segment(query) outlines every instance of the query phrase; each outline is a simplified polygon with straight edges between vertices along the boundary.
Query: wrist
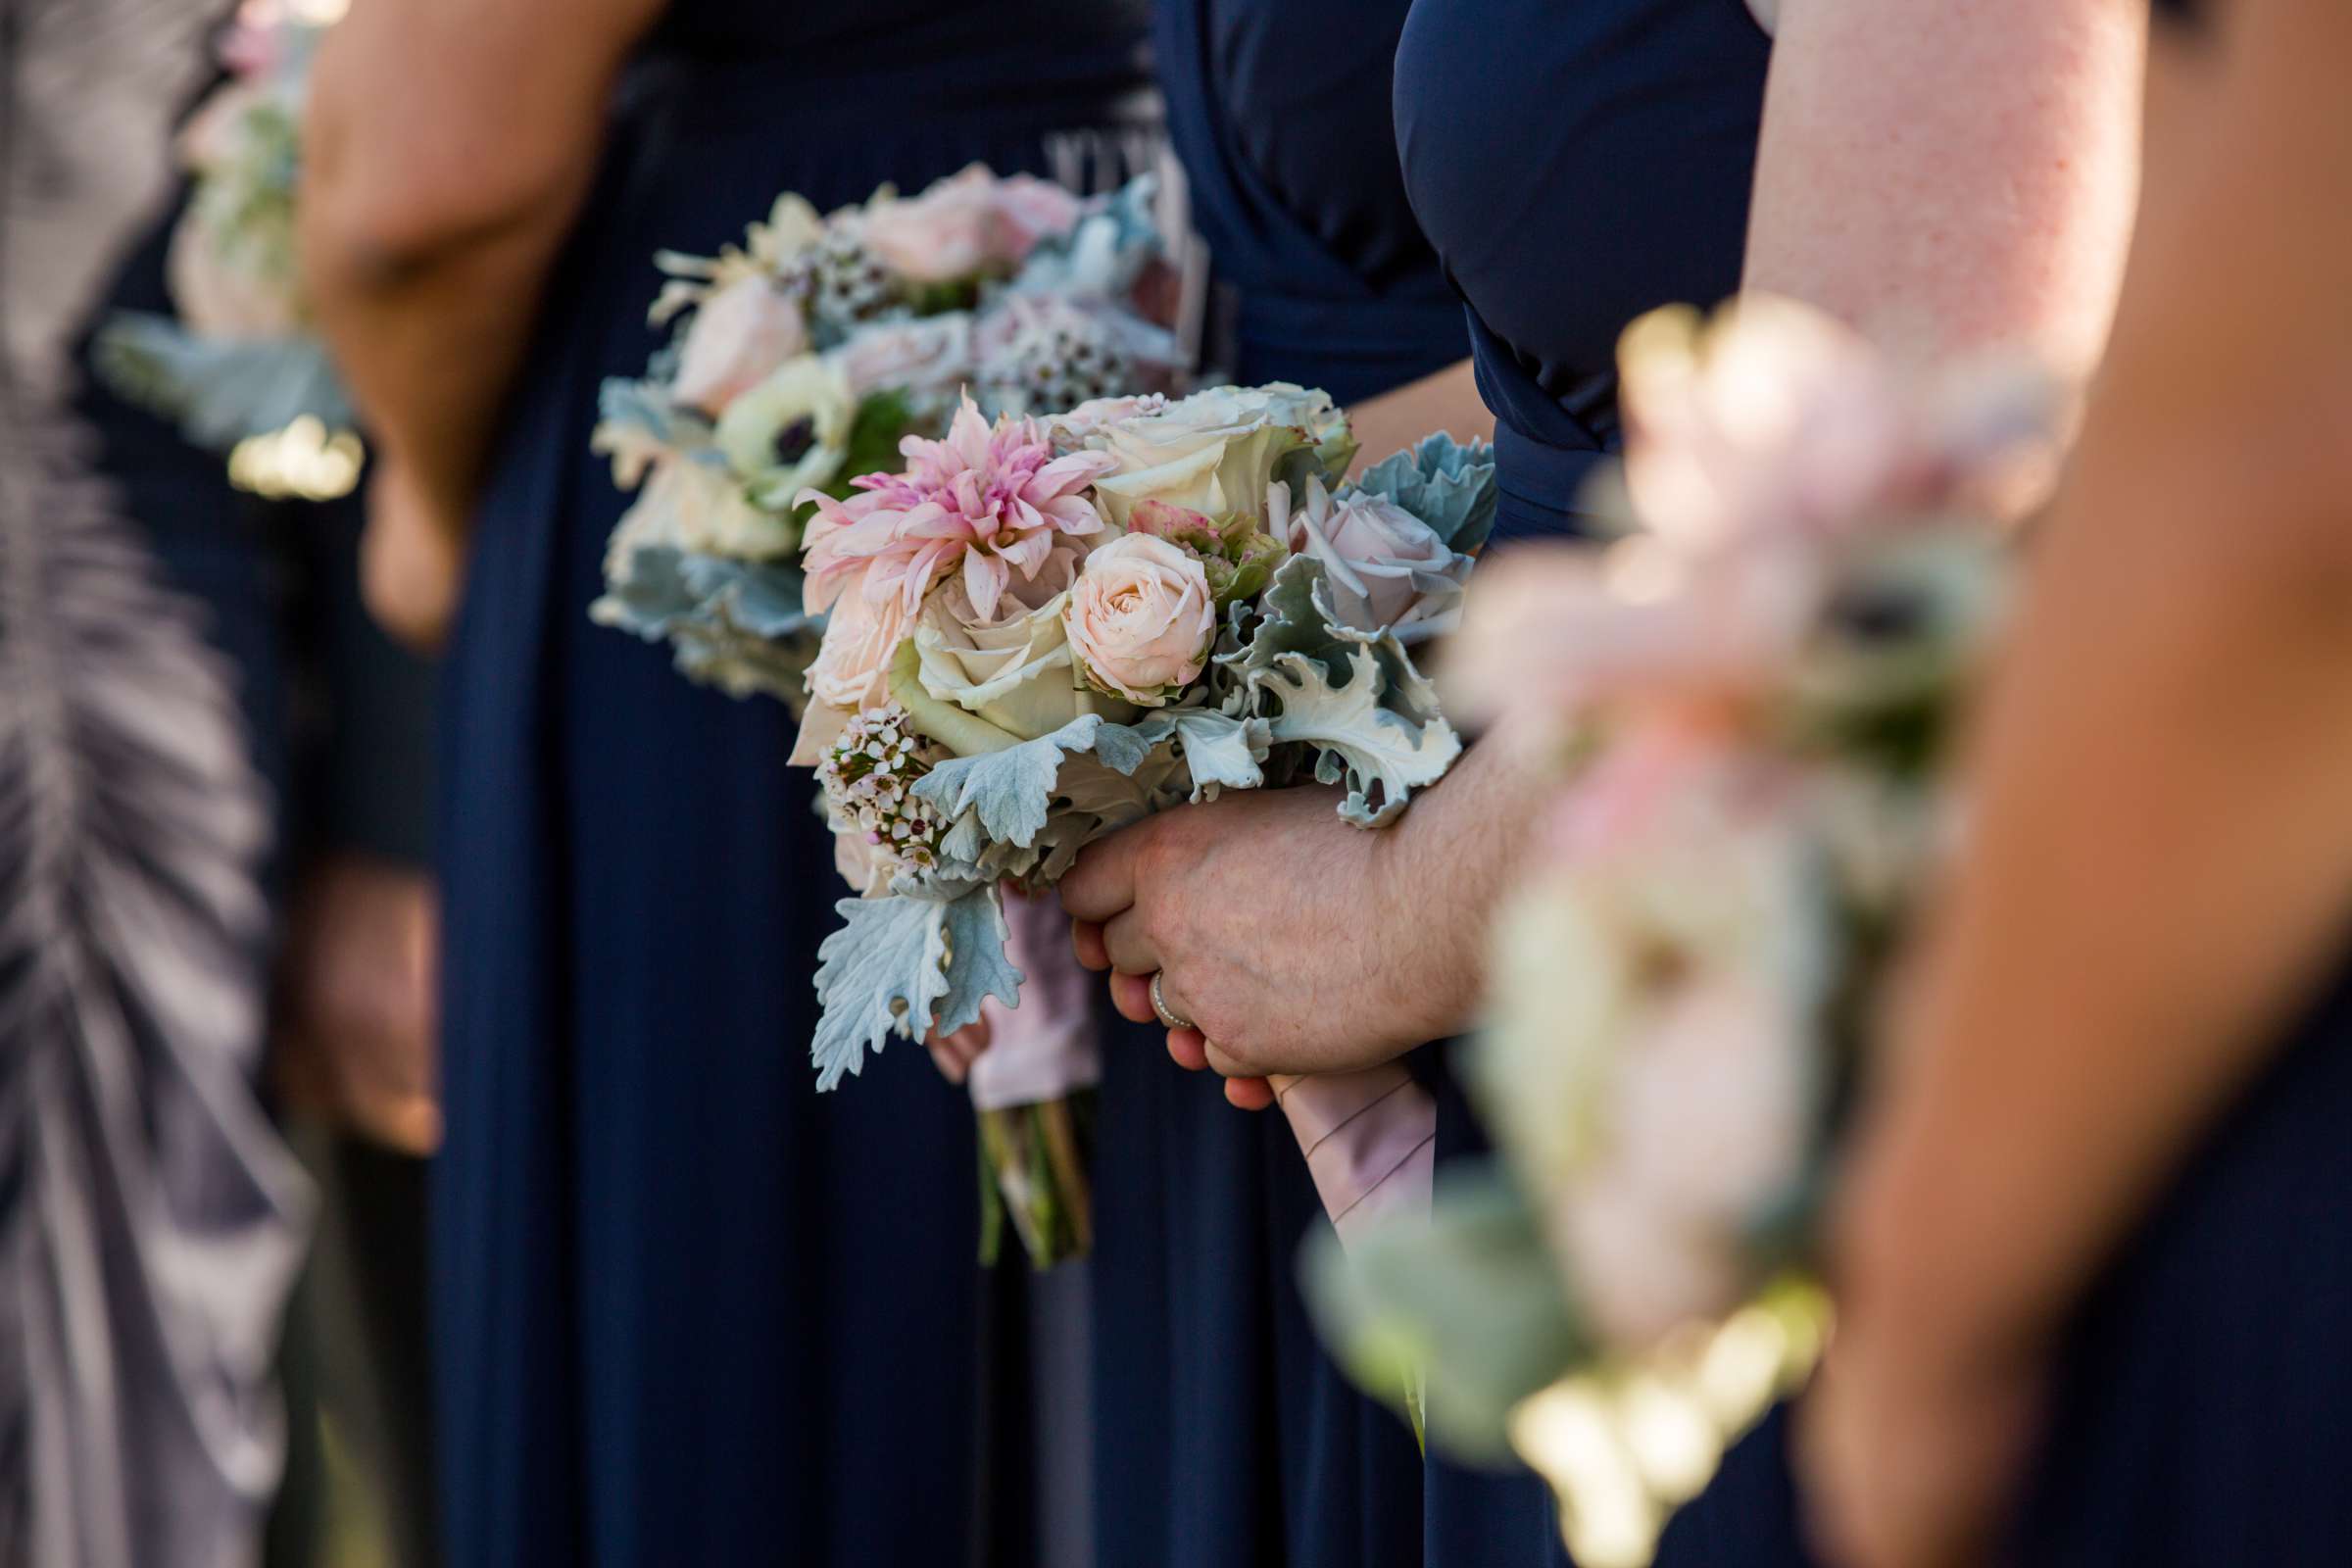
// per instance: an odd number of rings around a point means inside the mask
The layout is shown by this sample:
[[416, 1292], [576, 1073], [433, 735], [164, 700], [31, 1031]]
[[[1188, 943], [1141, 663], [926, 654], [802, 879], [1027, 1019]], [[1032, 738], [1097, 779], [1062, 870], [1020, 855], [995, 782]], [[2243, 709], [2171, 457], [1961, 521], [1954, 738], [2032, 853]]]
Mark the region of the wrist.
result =
[[1387, 829], [1364, 832], [1365, 879], [1388, 939], [1376, 949], [1390, 1015], [1395, 1017], [1405, 1049], [1465, 1032], [1473, 1023], [1484, 992], [1486, 910], [1475, 906], [1461, 865], [1432, 869], [1406, 826], [1412, 816], [1408, 810], [1406, 820]]

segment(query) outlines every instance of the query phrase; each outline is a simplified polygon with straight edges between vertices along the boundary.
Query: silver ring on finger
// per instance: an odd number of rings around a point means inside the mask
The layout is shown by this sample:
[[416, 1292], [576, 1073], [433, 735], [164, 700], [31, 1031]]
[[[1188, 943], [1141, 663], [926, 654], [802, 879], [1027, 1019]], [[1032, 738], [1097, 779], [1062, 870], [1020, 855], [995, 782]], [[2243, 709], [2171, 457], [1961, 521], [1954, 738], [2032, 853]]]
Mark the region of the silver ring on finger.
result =
[[1150, 1001], [1153, 1011], [1162, 1025], [1171, 1030], [1194, 1030], [1196, 1026], [1173, 1011], [1166, 1002], [1162, 988], [1165, 971], [1154, 971], [1149, 989]]

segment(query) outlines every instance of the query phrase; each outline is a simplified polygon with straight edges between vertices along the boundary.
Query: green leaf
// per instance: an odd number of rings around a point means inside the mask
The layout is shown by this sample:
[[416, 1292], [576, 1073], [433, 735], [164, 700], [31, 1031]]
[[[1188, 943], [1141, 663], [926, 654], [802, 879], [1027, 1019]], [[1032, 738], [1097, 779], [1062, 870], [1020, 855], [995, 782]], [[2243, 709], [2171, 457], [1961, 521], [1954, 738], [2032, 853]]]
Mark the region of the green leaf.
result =
[[901, 389], [887, 389], [867, 394], [858, 405], [845, 446], [845, 456], [835, 480], [820, 488], [837, 500], [846, 500], [858, 493], [850, 481], [876, 472], [896, 472], [901, 466], [900, 444], [904, 437], [916, 429], [917, 423], [906, 394]]
[[1304, 743], [1319, 750], [1316, 777], [1325, 784], [1346, 784], [1348, 793], [1340, 809], [1344, 817], [1361, 827], [1383, 826], [1405, 808], [1411, 790], [1438, 781], [1461, 753], [1460, 739], [1441, 716], [1418, 723], [1381, 706], [1383, 681], [1380, 657], [1361, 645], [1348, 650], [1351, 677], [1344, 686], [1333, 686], [1320, 662], [1297, 652], [1278, 654], [1272, 667], [1250, 675], [1252, 690], [1275, 698], [1281, 709], [1269, 721], [1274, 743]]
[[934, 1026], [947, 1033], [978, 1020], [982, 998], [991, 995], [1016, 1006], [1022, 975], [1004, 956], [1005, 923], [995, 888], [984, 885], [948, 902], [901, 896], [841, 901], [835, 906], [845, 924], [820, 945], [816, 989], [824, 1010], [810, 1045], [820, 1092], [834, 1089], [845, 1074], [859, 1074], [866, 1052], [880, 1049], [889, 1036], [914, 1040]]
[[1513, 1463], [1507, 1425], [1516, 1405], [1581, 1364], [1590, 1351], [1531, 1210], [1516, 1189], [1491, 1167], [1456, 1168], [1441, 1178], [1429, 1220], [1400, 1215], [1364, 1229], [1345, 1250], [1329, 1230], [1314, 1238], [1301, 1261], [1301, 1280], [1309, 1311], [1340, 1364], [1365, 1393], [1404, 1409], [1406, 1392], [1425, 1378], [1427, 1439], [1443, 1452], [1467, 1463], [1501, 1466]]
[[1477, 554], [1489, 538], [1495, 518], [1498, 499], [1493, 446], [1481, 441], [1464, 446], [1443, 432], [1436, 432], [1411, 449], [1398, 452], [1366, 469], [1353, 488], [1357, 491], [1390, 499], [1429, 526], [1450, 548], [1462, 554]]

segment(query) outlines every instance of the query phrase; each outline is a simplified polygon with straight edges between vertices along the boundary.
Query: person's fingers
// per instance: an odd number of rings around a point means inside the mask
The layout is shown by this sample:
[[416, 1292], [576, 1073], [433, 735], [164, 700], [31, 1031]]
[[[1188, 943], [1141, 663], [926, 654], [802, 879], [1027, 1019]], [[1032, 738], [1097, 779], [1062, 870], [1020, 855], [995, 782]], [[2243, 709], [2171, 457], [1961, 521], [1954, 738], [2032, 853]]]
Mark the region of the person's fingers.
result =
[[1166, 1037], [1168, 1053], [1173, 1060], [1188, 1071], [1199, 1072], [1206, 1069], [1205, 1039], [1198, 1030], [1192, 1029], [1169, 1030]]
[[1074, 919], [1071, 925], [1073, 947], [1077, 959], [1082, 966], [1098, 972], [1110, 969], [1110, 962], [1101, 923]]
[[1157, 1022], [1156, 1016], [1151, 1004], [1149, 991], [1150, 982], [1148, 976], [1114, 973], [1109, 978], [1109, 989], [1114, 1009], [1130, 1021], [1141, 1024]]
[[428, 1096], [412, 1094], [381, 1096], [364, 1093], [348, 1101], [343, 1112], [353, 1126], [366, 1137], [399, 1152], [422, 1159], [438, 1152], [442, 1137], [442, 1113], [436, 1101]]
[[1136, 859], [1147, 841], [1148, 824], [1140, 824], [1094, 843], [1084, 850], [1057, 885], [1065, 909], [1074, 919], [1106, 923], [1134, 904]]
[[[1111, 919], [1102, 928], [1104, 945], [1113, 968], [1122, 973], [1132, 975], [1149, 975], [1162, 968], [1161, 956], [1145, 930], [1143, 919], [1139, 912], [1131, 908]], [[1173, 1000], [1169, 999], [1169, 1006], [1174, 1007]], [[1169, 994], [1163, 989], [1163, 999]]]
[[951, 1083], [960, 1084], [965, 1081], [968, 1069], [966, 1061], [943, 1040], [932, 1043], [928, 1048], [939, 1072]]
[[1276, 1098], [1266, 1078], [1253, 1076], [1239, 1076], [1226, 1079], [1224, 1085], [1225, 1096], [1231, 1105], [1244, 1110], [1262, 1111], [1274, 1104]]

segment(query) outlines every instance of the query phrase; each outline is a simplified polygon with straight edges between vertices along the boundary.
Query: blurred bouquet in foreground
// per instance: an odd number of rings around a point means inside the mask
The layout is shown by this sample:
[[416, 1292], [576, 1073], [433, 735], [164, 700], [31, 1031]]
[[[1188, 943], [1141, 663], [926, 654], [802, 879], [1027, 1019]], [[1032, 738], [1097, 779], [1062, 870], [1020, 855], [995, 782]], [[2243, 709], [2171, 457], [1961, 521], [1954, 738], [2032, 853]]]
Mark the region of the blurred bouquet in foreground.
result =
[[270, 471], [286, 470], [285, 489], [338, 495], [356, 479], [360, 461], [351, 409], [321, 344], [313, 333], [298, 269], [295, 216], [301, 159], [299, 136], [312, 61], [341, 0], [247, 0], [219, 43], [226, 78], [199, 107], [182, 129], [178, 151], [192, 187], [171, 240], [167, 268], [176, 318], [120, 312], [102, 327], [96, 347], [97, 368], [120, 392], [179, 421], [189, 440], [224, 452], [248, 440], [273, 441]]
[[[1563, 771], [1524, 883], [1499, 920], [1489, 1027], [1470, 1057], [1471, 1088], [1498, 1145], [1498, 1170], [1440, 1184], [1434, 1226], [1385, 1229], [1313, 1262], [1320, 1321], [1368, 1390], [1393, 1390], [1401, 1365], [1427, 1369], [1429, 1440], [1469, 1459], [1501, 1459], [1528, 1396], [1577, 1373], [1634, 1498], [1631, 1515], [1654, 1523], [1704, 1481], [1723, 1446], [1774, 1392], [1783, 1357], [1721, 1358], [1725, 1321], [1802, 1342], [1800, 1294], [1834, 1140], [1909, 918], [1952, 836], [1942, 747], [1998, 626], [2008, 549], [2001, 523], [2054, 468], [2057, 399], [2043, 377], [1991, 366], [1908, 377], [1830, 319], [1768, 298], [1736, 307], [1710, 325], [1684, 310], [1638, 321], [1621, 348], [1629, 445], [1616, 537], [1601, 545], [1523, 553], [1485, 574], [1444, 677], [1461, 712], [1544, 725]], [[1642, 1558], [1588, 1540], [1579, 1560]]]
[[821, 217], [801, 197], [785, 194], [741, 246], [710, 259], [664, 253], [657, 262], [669, 276], [650, 315], [677, 331], [641, 379], [608, 382], [594, 444], [612, 458], [616, 483], [639, 494], [612, 537], [596, 619], [673, 646], [679, 669], [738, 696], [760, 691], [799, 707], [817, 623], [804, 609], [799, 555], [810, 492], [847, 497], [850, 477], [893, 465], [904, 436], [942, 434], [967, 386], [990, 414], [1068, 407], [1096, 396], [1172, 388], [1180, 367], [1177, 341], [1137, 309], [1137, 287], [1162, 248], [1150, 215], [1152, 181], [1139, 178], [1117, 194], [1086, 200], [1031, 175], [999, 176], [977, 164], [907, 200], [885, 188], [867, 202]]
[[804, 558], [809, 610], [827, 613], [797, 760], [818, 768], [843, 873], [861, 896], [839, 904], [845, 926], [823, 945], [817, 984], [825, 1011], [811, 1049], [821, 1087], [831, 1089], [888, 1038], [956, 1030], [980, 1016], [985, 998], [1017, 1004], [1024, 977], [1005, 953], [1004, 886], [1042, 892], [1096, 839], [1156, 810], [1236, 791], [1316, 780], [1345, 787], [1339, 814], [1363, 828], [1385, 825], [1447, 769], [1461, 748], [1409, 650], [1455, 623], [1464, 583], [1494, 514], [1489, 455], [1439, 436], [1342, 484], [1355, 449], [1345, 416], [1325, 393], [1277, 384], [1094, 402], [1047, 418], [961, 407], [945, 441], [907, 439], [904, 470], [858, 477], [846, 501], [815, 491]]

